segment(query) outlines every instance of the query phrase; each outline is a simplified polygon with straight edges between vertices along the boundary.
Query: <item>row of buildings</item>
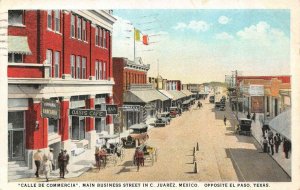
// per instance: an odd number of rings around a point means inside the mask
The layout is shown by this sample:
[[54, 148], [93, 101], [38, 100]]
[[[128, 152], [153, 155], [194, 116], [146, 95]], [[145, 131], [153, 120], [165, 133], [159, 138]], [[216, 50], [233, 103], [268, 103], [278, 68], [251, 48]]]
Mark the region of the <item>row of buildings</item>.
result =
[[[112, 35], [113, 25], [116, 19], [110, 10], [8, 10], [8, 65], [7, 69], [8, 83], [8, 143], [9, 179], [21, 177], [24, 173], [18, 173], [17, 169], [24, 171], [34, 166], [33, 155], [38, 149], [46, 153], [52, 148], [56, 158], [61, 148], [71, 153], [71, 158], [82, 153], [87, 149], [93, 149], [96, 145], [96, 140], [99, 134], [104, 132], [108, 134], [120, 133], [127, 130], [129, 126], [137, 123], [146, 122], [149, 118], [153, 118], [159, 112], [168, 111], [171, 106], [179, 107], [184, 103], [196, 97], [187, 86], [183, 87], [179, 80], [164, 80], [160, 77], [155, 79], [147, 77], [147, 73], [150, 68], [150, 64], [144, 64], [140, 57], [132, 61], [127, 58], [112, 58]], [[117, 109], [113, 113], [107, 112], [109, 105], [116, 105]]]

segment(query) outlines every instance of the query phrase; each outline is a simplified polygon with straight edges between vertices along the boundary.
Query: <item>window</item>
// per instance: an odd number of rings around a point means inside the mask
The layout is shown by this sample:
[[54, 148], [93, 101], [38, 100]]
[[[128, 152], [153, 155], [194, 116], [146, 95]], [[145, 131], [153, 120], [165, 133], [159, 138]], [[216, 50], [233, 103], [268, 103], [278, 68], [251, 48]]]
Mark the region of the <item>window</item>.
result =
[[21, 54], [8, 53], [8, 62], [11, 63], [23, 63], [23, 55]]
[[82, 79], [86, 79], [86, 58], [83, 57], [82, 60]]
[[106, 79], [106, 63], [104, 61], [103, 66], [103, 79]]
[[95, 45], [98, 46], [99, 44], [99, 31], [98, 27], [96, 27], [95, 32]]
[[99, 62], [99, 78], [100, 80], [103, 79], [102, 70], [102, 62]]
[[52, 50], [47, 50], [46, 52], [46, 56], [47, 64], [50, 64], [50, 69], [49, 74], [50, 72], [49, 76], [52, 76], [52, 67], [53, 61]]
[[72, 13], [71, 18], [71, 37], [75, 38], [75, 17]]
[[8, 13], [8, 24], [11, 25], [24, 25], [24, 11], [22, 10], [9, 10]]
[[82, 39], [81, 30], [81, 18], [77, 17], [77, 37], [78, 39]]
[[52, 30], [52, 10], [48, 10], [47, 13], [47, 28], [51, 30]]
[[59, 78], [59, 73], [60, 59], [60, 52], [56, 51], [55, 54], [54, 70], [54, 76], [55, 78]]
[[59, 124], [59, 120], [50, 118], [48, 120], [48, 134], [53, 134], [58, 133]]
[[85, 139], [85, 118], [83, 117], [77, 117], [73, 116], [72, 119], [71, 136], [72, 140], [81, 140]]
[[102, 29], [99, 29], [100, 33], [100, 45], [98, 45], [102, 47], [103, 45], [103, 35], [102, 37], [103, 33], [102, 35]]
[[71, 77], [74, 78], [75, 78], [75, 57], [76, 56], [72, 55], [70, 57], [71, 73]]
[[54, 14], [55, 12], [55, 30], [56, 32], [60, 32], [60, 11], [59, 10], [55, 10]]
[[106, 48], [106, 32], [107, 31], [103, 30], [103, 47]]
[[86, 38], [86, 21], [84, 20], [82, 20], [82, 37], [83, 41], [84, 41], [88, 40]]
[[80, 68], [80, 62], [81, 58], [82, 57], [78, 56], [76, 58], [76, 78], [79, 79], [80, 79], [80, 70], [81, 66]]
[[95, 76], [96, 80], [99, 80], [99, 61], [96, 61], [95, 64]]

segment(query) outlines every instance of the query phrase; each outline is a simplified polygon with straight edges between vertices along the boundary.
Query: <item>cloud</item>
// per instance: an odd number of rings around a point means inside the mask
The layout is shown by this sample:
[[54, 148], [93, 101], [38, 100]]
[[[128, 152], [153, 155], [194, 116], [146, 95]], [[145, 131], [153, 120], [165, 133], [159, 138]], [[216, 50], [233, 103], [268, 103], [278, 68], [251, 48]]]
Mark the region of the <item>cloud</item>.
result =
[[228, 23], [230, 20], [228, 17], [224, 16], [220, 16], [218, 19], [218, 21], [219, 23], [224, 25]]
[[245, 40], [256, 40], [260, 42], [262, 41], [267, 42], [280, 41], [284, 40], [288, 40], [284, 33], [280, 30], [275, 28], [272, 28], [268, 23], [264, 21], [261, 21], [256, 24], [257, 25], [252, 25], [248, 27], [246, 27], [242, 30], [238, 31], [236, 34], [240, 39]]
[[219, 33], [215, 35], [215, 38], [219, 40], [229, 40], [235, 38], [233, 36], [225, 32], [221, 32], [223, 33]]
[[197, 21], [193, 20], [188, 23], [179, 22], [175, 27], [173, 27], [175, 30], [179, 30], [184, 31], [186, 29], [193, 30], [197, 32], [202, 32], [200, 31], [204, 32], [210, 29], [211, 24], [208, 23], [204, 21], [201, 20]]

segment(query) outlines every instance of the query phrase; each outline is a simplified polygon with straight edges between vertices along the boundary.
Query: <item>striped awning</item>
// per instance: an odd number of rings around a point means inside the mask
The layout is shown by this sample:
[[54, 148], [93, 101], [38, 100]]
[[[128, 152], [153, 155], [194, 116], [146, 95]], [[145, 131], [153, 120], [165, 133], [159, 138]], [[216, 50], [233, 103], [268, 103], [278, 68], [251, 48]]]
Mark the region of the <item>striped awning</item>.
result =
[[28, 55], [32, 54], [32, 53], [29, 47], [28, 42], [27, 36], [8, 36], [8, 53], [23, 54]]

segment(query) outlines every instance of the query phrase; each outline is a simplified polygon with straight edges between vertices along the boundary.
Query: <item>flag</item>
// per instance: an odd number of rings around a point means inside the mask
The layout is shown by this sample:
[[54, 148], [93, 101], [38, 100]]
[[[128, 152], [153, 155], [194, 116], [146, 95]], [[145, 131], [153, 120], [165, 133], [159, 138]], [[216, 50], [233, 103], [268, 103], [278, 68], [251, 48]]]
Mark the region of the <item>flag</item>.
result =
[[136, 29], [134, 29], [134, 33], [135, 39], [136, 41], [140, 41], [141, 40], [140, 37], [140, 31]]
[[149, 40], [148, 35], [143, 35], [143, 44], [145, 45], [149, 45]]

